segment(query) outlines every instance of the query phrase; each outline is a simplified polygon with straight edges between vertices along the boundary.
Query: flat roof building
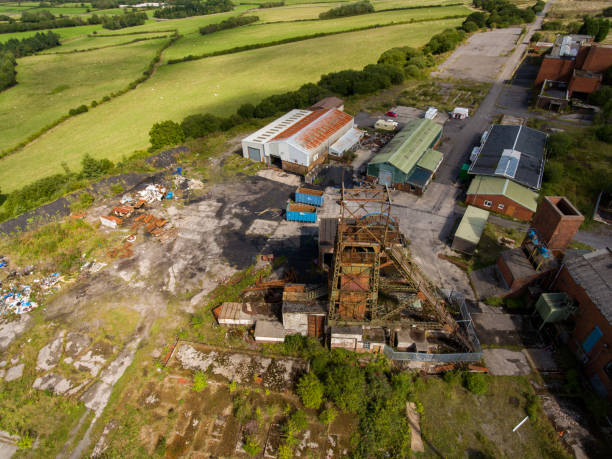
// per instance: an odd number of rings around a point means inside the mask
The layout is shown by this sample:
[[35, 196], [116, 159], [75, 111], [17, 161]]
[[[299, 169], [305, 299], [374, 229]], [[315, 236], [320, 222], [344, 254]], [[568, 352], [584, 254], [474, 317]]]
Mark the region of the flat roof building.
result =
[[452, 249], [469, 254], [473, 254], [479, 242], [486, 225], [487, 220], [489, 215], [488, 211], [472, 206], [468, 206], [455, 233], [454, 239], [452, 245]]

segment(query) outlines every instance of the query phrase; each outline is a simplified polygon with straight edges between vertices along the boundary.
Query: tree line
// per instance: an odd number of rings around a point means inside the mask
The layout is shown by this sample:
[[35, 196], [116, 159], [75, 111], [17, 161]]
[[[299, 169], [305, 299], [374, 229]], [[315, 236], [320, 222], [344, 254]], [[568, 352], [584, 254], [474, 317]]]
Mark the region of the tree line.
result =
[[33, 54], [43, 50], [55, 47], [60, 45], [60, 36], [50, 31], [46, 33], [37, 33], [32, 37], [25, 38], [20, 40], [13, 38], [4, 43], [0, 43], [0, 91], [1, 91], [16, 84], [16, 68], [17, 64], [16, 59], [17, 58]]
[[538, 0], [533, 6], [522, 9], [507, 0], [473, 0], [473, 6], [484, 10], [488, 13], [480, 12], [475, 12], [469, 15], [463, 22], [462, 27], [466, 32], [473, 32], [481, 28], [487, 27], [492, 28], [502, 28], [525, 23], [532, 23], [535, 19], [535, 14], [542, 11], [545, 4], [542, 0]]
[[[541, 30], [550, 31], [561, 31], [566, 32], [569, 34], [583, 34], [593, 36], [595, 42], [600, 42], [606, 39], [610, 30], [611, 24], [609, 19], [585, 16], [582, 22], [578, 21], [569, 22], [566, 26], [561, 20], [556, 20], [544, 22], [541, 27]], [[532, 35], [531, 41], [534, 42], [540, 41], [542, 37], [541, 33], [537, 32]]]
[[327, 11], [320, 14], [319, 17], [321, 19], [328, 19], [373, 13], [374, 9], [373, 5], [371, 4], [369, 0], [365, 0], [354, 3], [351, 3], [347, 5], [343, 5], [339, 7], [333, 8]]
[[142, 12], [132, 12], [119, 15], [106, 15], [102, 16], [102, 20], [103, 28], [113, 30], [136, 26], [143, 25], [148, 18], [146, 13]]
[[204, 3], [197, 0], [179, 0], [172, 6], [155, 10], [154, 15], [155, 18], [171, 19], [182, 18], [201, 15], [205, 15], [229, 11], [234, 8], [234, 4], [229, 0], [206, 0]]
[[271, 117], [295, 108], [307, 108], [322, 98], [332, 95], [347, 96], [371, 93], [401, 83], [404, 79], [425, 77], [427, 70], [436, 63], [433, 55], [452, 50], [467, 35], [460, 29], [448, 29], [434, 36], [422, 49], [406, 47], [387, 50], [380, 57], [376, 64], [367, 65], [361, 70], [344, 70], [323, 75], [317, 84], [307, 83], [297, 90], [267, 97], [257, 104], [246, 103], [240, 106], [235, 114], [225, 118], [210, 114], [197, 114], [188, 116], [180, 123], [170, 120], [157, 123], [150, 129], [149, 136], [152, 150], [182, 143], [187, 139], [202, 137], [216, 131], [226, 131], [253, 118], [260, 119]]
[[200, 34], [204, 35], [213, 33], [222, 30], [234, 28], [250, 24], [259, 21], [259, 16], [234, 16], [236, 17], [231, 17], [216, 24], [210, 24], [199, 29]]

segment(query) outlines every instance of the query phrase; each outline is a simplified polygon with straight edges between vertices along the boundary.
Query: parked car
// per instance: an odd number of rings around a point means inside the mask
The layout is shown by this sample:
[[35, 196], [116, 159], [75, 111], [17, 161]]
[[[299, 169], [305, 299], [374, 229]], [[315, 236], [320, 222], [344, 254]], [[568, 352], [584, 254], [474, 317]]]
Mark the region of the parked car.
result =
[[388, 110], [390, 111], [386, 112], [386, 116], [390, 116], [395, 118], [399, 115], [397, 113], [392, 110]]

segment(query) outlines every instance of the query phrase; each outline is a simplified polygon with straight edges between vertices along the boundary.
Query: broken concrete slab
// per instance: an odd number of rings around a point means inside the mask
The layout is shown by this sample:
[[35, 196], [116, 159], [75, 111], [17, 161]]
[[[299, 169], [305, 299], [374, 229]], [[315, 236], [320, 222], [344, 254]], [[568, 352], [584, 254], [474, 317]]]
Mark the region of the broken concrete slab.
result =
[[483, 357], [487, 367], [492, 375], [499, 376], [510, 376], [527, 375], [532, 371], [525, 355], [519, 351], [513, 351], [501, 348], [496, 348], [494, 349], [483, 349]]
[[62, 348], [65, 331], [61, 331], [59, 335], [40, 349], [37, 359], [36, 369], [39, 371], [48, 371], [55, 367], [59, 363], [62, 352]]
[[6, 372], [4, 376], [5, 381], [9, 382], [15, 380], [20, 379], [22, 376], [25, 365], [26, 364], [22, 363], [18, 365], [17, 365], [6, 370]]
[[66, 338], [65, 347], [65, 354], [68, 356], [73, 358], [80, 354], [82, 351], [90, 345], [92, 340], [89, 336], [83, 334], [77, 333], [69, 333]]
[[274, 233], [280, 222], [260, 219], [255, 219], [246, 232], [247, 235], [260, 235], [269, 236]]
[[15, 338], [23, 333], [29, 326], [31, 322], [29, 315], [20, 315], [18, 319], [7, 323], [0, 324], [0, 351], [6, 350], [10, 344]]
[[420, 418], [420, 414], [416, 411], [416, 404], [413, 402], [406, 402], [406, 411], [410, 428], [411, 438], [411, 450], [416, 452], [420, 452], [424, 453], [424, 446], [423, 441], [421, 435]]
[[61, 376], [57, 374], [49, 373], [41, 377], [36, 378], [34, 382], [32, 387], [37, 389], [44, 390], [50, 390], [59, 395], [62, 395], [69, 391], [72, 386], [70, 380]]
[[92, 349], [73, 363], [73, 366], [80, 371], [89, 371], [92, 377], [97, 376], [101, 369], [104, 365], [106, 363], [106, 359], [102, 356], [98, 354], [94, 354]]

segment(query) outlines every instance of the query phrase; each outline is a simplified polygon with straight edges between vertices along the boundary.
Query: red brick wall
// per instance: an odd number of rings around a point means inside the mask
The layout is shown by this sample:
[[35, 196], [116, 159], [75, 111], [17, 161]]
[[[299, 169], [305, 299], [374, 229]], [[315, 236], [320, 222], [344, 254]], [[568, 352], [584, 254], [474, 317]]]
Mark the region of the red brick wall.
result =
[[573, 77], [570, 83], [568, 88], [570, 97], [572, 96], [573, 92], [577, 92], [589, 94], [596, 91], [601, 87], [601, 83], [599, 79], [593, 78], [577, 77]]
[[569, 345], [578, 356], [581, 361], [584, 354], [582, 344], [597, 325], [603, 333], [603, 337], [598, 341], [587, 356], [588, 360], [584, 367], [584, 371], [589, 378], [597, 374], [608, 391], [608, 398], [612, 401], [612, 381], [604, 371], [605, 365], [612, 360], [612, 327], [590, 299], [582, 287], [575, 282], [567, 269], [563, 268], [553, 287], [556, 290], [565, 292], [579, 304], [578, 310], [574, 317], [575, 327]]
[[496, 259], [496, 264], [498, 268], [510, 290], [503, 296], [506, 297], [516, 297], [522, 295], [527, 287], [541, 277], [547, 276], [549, 272], [538, 272], [530, 277], [520, 278], [514, 278], [501, 255]]
[[560, 59], [545, 57], [542, 63], [539, 71], [534, 83], [536, 86], [540, 86], [545, 80], [562, 81], [569, 82], [571, 78], [575, 65], [575, 61], [566, 59]]
[[532, 222], [532, 227], [538, 231], [550, 250], [557, 251], [562, 251], [566, 249], [575, 234], [584, 220], [583, 215], [566, 215], [560, 214], [557, 210], [556, 205], [561, 199], [560, 197], [548, 196], [541, 201]]
[[[477, 195], [468, 195], [466, 199], [466, 203], [493, 212], [502, 214], [525, 221], [529, 221], [533, 217], [534, 213], [530, 210], [513, 201], [505, 196], [501, 195], [487, 195], [479, 194]], [[484, 200], [492, 201], [492, 206], [488, 207], [484, 206]], [[499, 203], [504, 205], [504, 209], [500, 210], [498, 207]]]

